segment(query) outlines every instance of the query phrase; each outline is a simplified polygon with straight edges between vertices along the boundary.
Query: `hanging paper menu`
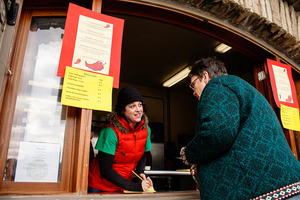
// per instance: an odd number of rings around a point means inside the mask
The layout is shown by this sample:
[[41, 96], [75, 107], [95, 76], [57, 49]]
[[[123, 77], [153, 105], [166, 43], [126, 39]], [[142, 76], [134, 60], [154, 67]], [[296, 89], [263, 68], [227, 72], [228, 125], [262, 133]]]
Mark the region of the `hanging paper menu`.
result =
[[62, 47], [58, 69], [57, 76], [64, 78], [66, 66], [70, 66], [76, 68], [92, 72], [111, 76], [114, 78], [113, 87], [118, 89], [119, 85], [120, 66], [121, 58], [121, 50], [124, 20], [101, 14], [91, 10], [70, 3], [68, 10]]
[[271, 83], [273, 94], [276, 104], [280, 109], [281, 105], [281, 104], [287, 106], [297, 108], [299, 107], [298, 104], [297, 98], [294, 81], [292, 80], [291, 66], [268, 59], [267, 64], [269, 71]]

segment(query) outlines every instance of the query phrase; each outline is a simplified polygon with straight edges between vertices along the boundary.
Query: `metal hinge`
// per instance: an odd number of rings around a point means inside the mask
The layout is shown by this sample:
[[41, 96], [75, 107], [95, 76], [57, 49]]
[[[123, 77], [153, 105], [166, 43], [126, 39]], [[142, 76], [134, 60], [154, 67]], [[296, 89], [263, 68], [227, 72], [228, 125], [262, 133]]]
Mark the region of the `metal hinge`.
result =
[[0, 61], [7, 70], [8, 71], [8, 75], [12, 76], [13, 75], [11, 71], [7, 65], [6, 67], [6, 65], [2, 60], [0, 57]]

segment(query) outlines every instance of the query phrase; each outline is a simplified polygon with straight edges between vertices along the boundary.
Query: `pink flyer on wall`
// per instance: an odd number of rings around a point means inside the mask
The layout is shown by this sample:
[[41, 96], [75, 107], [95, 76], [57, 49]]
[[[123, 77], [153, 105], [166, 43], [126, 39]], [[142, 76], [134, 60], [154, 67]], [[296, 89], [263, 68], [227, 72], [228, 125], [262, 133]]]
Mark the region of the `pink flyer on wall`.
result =
[[295, 85], [292, 76], [291, 67], [292, 66], [277, 62], [273, 60], [267, 59], [267, 63], [269, 71], [272, 89], [274, 98], [276, 103], [279, 108], [281, 104], [287, 106], [297, 108], [299, 107], [298, 104], [296, 92], [295, 87]]

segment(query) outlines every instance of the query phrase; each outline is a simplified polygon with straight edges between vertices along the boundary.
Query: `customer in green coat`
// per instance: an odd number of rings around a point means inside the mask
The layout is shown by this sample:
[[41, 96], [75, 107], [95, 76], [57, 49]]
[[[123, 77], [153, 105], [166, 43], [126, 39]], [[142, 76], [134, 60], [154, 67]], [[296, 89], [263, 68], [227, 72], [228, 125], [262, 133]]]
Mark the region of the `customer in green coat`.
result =
[[214, 57], [210, 57], [199, 60], [195, 63], [189, 75], [190, 87], [194, 90], [193, 95], [199, 100], [197, 108], [197, 125], [194, 138], [184, 147], [182, 148], [180, 153], [186, 165], [196, 165], [201, 200], [235, 200], [258, 199], [268, 200], [279, 199], [298, 199], [300, 191], [300, 163], [293, 154], [286, 140], [278, 119], [273, 110], [265, 98], [253, 87], [243, 80], [235, 76], [228, 75], [224, 63], [218, 60]]

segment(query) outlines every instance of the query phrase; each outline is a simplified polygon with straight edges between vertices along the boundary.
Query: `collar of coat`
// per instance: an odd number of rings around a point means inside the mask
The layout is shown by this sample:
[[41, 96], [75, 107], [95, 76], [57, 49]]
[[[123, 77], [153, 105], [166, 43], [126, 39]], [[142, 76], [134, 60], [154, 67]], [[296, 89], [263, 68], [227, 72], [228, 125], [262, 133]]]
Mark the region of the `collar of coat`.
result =
[[[127, 133], [129, 132], [129, 130], [123, 126], [123, 124], [117, 119], [117, 115], [116, 112], [111, 112], [107, 115], [106, 119], [107, 123], [111, 125], [122, 132]], [[142, 129], [148, 128], [147, 127], [149, 122], [148, 118], [144, 112], [142, 118], [142, 119], [144, 122], [143, 127], [142, 125]], [[129, 120], [124, 116], [121, 116], [128, 122], [126, 123], [130, 124]]]

